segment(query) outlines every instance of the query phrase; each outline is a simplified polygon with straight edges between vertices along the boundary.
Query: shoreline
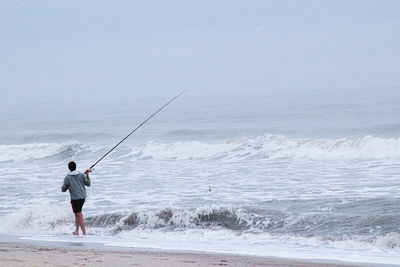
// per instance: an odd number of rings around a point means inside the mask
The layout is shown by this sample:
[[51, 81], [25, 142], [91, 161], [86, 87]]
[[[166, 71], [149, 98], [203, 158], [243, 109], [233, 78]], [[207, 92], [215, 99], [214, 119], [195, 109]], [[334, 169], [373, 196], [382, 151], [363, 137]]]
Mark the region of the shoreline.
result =
[[319, 267], [343, 267], [378, 266], [375, 264], [351, 263], [331, 261], [311, 260], [271, 257], [248, 256], [244, 255], [226, 254], [199, 252], [170, 251], [135, 249], [116, 249], [102, 248], [98, 249], [62, 246], [63, 247], [19, 243], [15, 242], [0, 242], [0, 266], [195, 266], [289, 266], [298, 267], [302, 266]]

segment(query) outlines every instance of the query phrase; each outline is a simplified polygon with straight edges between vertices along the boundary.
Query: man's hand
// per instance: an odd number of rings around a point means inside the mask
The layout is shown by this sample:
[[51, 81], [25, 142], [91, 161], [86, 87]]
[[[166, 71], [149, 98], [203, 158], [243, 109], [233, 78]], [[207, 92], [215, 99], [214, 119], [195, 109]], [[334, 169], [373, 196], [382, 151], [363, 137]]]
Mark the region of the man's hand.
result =
[[69, 186], [62, 186], [61, 189], [62, 192], [66, 192], [69, 188]]
[[85, 174], [88, 179], [89, 177], [89, 172], [93, 172], [92, 171], [89, 167], [88, 171], [87, 169], [84, 174]]

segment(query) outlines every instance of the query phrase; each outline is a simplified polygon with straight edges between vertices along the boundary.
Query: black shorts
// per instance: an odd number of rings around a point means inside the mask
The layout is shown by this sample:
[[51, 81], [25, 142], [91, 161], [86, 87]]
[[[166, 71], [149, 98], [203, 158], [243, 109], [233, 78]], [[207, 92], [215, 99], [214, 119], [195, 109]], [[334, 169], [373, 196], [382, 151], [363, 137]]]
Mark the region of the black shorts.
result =
[[77, 199], [75, 200], [71, 200], [71, 205], [74, 213], [78, 213], [82, 211], [82, 207], [85, 201], [85, 199]]

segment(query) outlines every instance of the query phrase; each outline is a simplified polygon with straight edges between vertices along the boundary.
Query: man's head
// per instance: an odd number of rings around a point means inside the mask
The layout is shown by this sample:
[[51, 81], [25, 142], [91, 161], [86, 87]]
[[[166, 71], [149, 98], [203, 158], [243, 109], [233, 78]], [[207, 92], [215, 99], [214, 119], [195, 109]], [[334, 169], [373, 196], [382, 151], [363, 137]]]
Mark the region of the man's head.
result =
[[76, 163], [74, 161], [70, 161], [72, 162], [69, 162], [68, 167], [71, 172], [76, 170]]

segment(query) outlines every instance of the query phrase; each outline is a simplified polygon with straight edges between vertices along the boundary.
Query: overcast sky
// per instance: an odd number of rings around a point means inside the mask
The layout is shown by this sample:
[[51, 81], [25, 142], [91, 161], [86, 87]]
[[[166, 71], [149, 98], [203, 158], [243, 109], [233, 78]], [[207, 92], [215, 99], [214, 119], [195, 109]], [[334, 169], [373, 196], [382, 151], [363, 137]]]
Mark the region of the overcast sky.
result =
[[0, 103], [50, 101], [68, 98], [91, 99], [130, 98], [153, 96], [170, 96], [184, 89], [190, 89], [193, 94], [207, 94], [257, 92], [268, 92], [272, 90], [332, 90], [352, 88], [378, 88], [400, 86], [400, 1], [390, 0], [366, 1], [298, 1], [255, 1], [214, 0], [188, 1], [98, 1], [36, 1], [0, 0]]

